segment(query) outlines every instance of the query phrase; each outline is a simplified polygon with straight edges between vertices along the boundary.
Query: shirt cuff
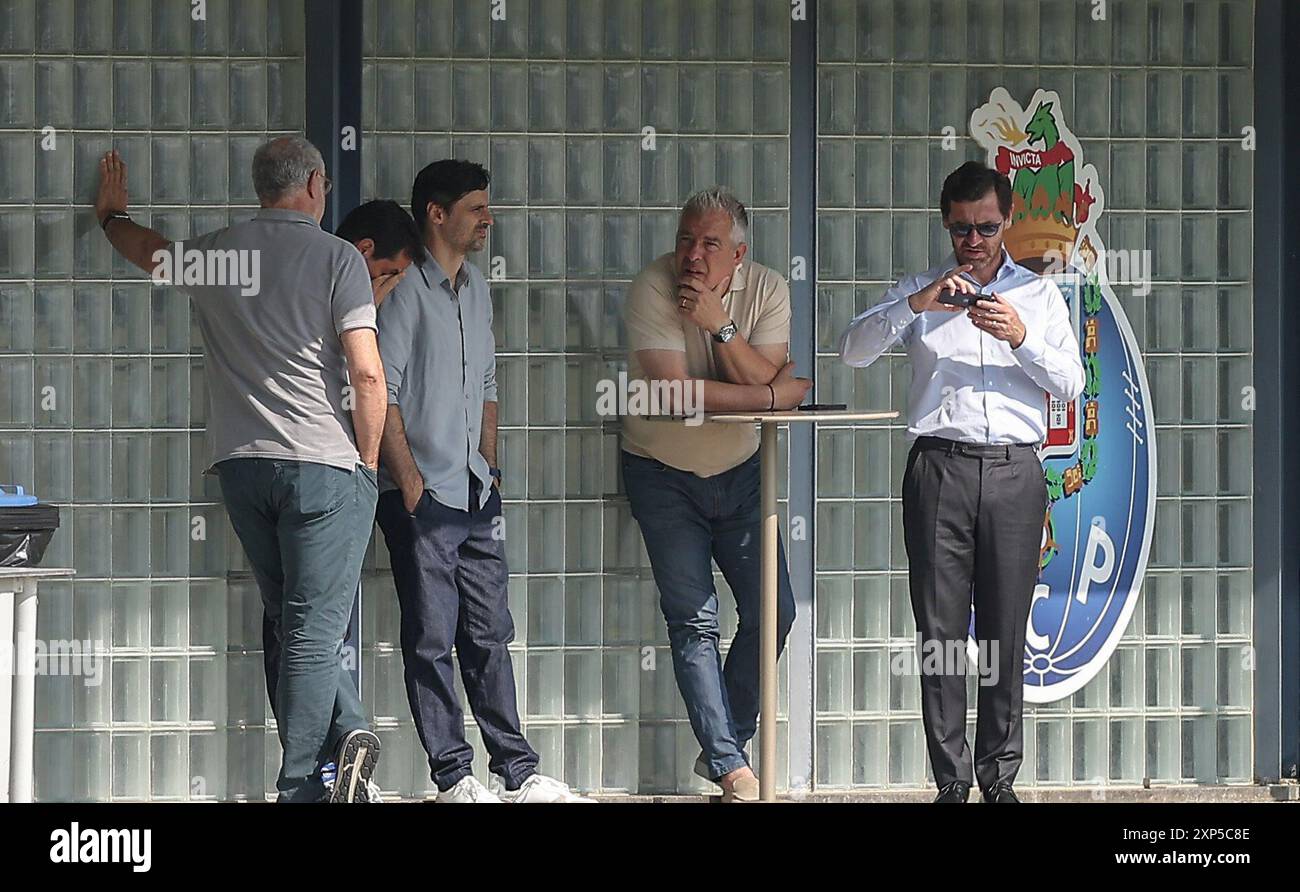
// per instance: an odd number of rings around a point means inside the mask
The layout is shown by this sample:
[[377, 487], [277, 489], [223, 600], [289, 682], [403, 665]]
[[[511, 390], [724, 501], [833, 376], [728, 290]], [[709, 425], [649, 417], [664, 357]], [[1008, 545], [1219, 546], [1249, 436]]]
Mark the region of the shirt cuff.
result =
[[628, 346], [628, 352], [632, 353], [640, 351], [657, 350], [681, 352], [685, 352], [686, 349], [685, 340], [644, 340]]
[[896, 303], [886, 311], [886, 315], [895, 330], [900, 330], [909, 326], [919, 315], [912, 310], [908, 299], [904, 298]]
[[371, 319], [355, 319], [345, 321], [342, 326], [337, 329], [337, 334], [340, 335], [349, 331], [366, 328], [376, 331], [378, 330], [376, 319]]
[[1022, 364], [1038, 364], [1044, 356], [1046, 345], [1045, 340], [1040, 333], [1027, 330], [1021, 345], [1017, 348], [1013, 348], [1012, 352]]

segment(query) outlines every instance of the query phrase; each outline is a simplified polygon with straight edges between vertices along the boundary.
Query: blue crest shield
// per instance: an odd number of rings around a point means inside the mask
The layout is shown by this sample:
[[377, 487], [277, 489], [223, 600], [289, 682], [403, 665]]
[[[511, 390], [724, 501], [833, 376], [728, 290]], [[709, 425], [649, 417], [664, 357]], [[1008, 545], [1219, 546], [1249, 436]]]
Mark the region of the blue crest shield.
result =
[[1112, 287], [1111, 274], [1128, 255], [1108, 252], [1095, 225], [1105, 209], [1105, 196], [1094, 166], [1083, 162], [1081, 146], [1062, 119], [1060, 96], [1041, 89], [1023, 109], [1000, 87], [971, 118], [971, 133], [988, 153], [988, 163], [1011, 177], [1014, 193], [1012, 221], [1005, 243], [1014, 260], [1057, 281], [1067, 302], [1081, 349], [1086, 378], [1085, 391], [1072, 405], [1048, 397], [1048, 437], [1041, 451], [1050, 504], [1044, 520], [1039, 577], [1030, 611], [1024, 658], [1025, 700], [1040, 703], [1059, 700], [1080, 689], [1098, 674], [1122, 637], [1136, 605], [1150, 549], [1155, 511], [1156, 443], [1149, 417], [1149, 389], [1134, 334]]

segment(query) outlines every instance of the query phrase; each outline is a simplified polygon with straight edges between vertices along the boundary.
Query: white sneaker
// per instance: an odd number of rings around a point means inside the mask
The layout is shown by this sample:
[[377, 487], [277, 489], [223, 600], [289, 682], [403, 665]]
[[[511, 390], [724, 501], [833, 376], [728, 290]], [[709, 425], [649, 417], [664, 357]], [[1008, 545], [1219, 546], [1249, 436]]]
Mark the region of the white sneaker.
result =
[[499, 803], [503, 801], [487, 789], [472, 775], [468, 775], [448, 790], [439, 792], [436, 798], [436, 803], [475, 804]]
[[539, 774], [533, 774], [524, 781], [519, 790], [505, 794], [507, 801], [514, 803], [594, 803], [595, 800], [573, 793], [567, 785], [558, 780]]

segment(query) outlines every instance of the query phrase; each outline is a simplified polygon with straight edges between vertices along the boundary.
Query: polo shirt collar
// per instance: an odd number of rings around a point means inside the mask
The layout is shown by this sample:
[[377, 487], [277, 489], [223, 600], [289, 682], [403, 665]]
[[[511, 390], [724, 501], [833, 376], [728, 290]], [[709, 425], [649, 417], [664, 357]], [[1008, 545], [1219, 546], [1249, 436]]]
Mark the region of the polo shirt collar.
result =
[[744, 291], [747, 286], [750, 264], [748, 259], [744, 259], [733, 273], [729, 289], [729, 293]]
[[319, 223], [312, 216], [296, 210], [281, 208], [259, 208], [253, 219], [281, 222], [292, 222], [308, 224], [319, 228]]

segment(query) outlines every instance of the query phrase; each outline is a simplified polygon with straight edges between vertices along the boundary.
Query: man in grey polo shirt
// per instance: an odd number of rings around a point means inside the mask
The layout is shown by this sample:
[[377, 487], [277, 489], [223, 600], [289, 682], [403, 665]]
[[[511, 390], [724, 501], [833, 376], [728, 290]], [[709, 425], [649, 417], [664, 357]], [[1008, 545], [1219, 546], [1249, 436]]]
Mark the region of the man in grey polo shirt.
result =
[[[405, 208], [392, 200], [374, 200], [359, 205], [347, 214], [335, 231], [336, 236], [354, 245], [365, 261], [376, 307], [381, 303], [401, 279], [417, 255], [423, 252], [423, 242], [418, 229]], [[268, 694], [274, 712], [277, 696], [281, 650], [275, 617], [264, 610], [263, 627], [263, 652]], [[350, 629], [345, 635], [345, 641], [352, 638]]]
[[282, 651], [274, 707], [283, 754], [277, 785], [280, 801], [378, 801], [378, 790], [370, 780], [379, 752], [379, 739], [368, 730], [355, 686], [340, 661], [341, 646], [370, 533], [377, 494], [378, 450], [386, 404], [384, 376], [377, 349], [374, 300], [365, 262], [354, 246], [319, 229], [330, 185], [320, 153], [305, 138], [284, 136], [258, 148], [251, 173], [262, 208], [252, 219], [180, 244], [131, 221], [127, 213], [126, 166], [115, 151], [103, 158], [96, 213], [114, 249], [157, 281], [172, 281], [189, 294], [203, 336], [210, 405], [208, 435], [228, 514], [256, 578]]
[[[509, 644], [515, 634], [507, 599], [507, 571], [496, 460], [497, 396], [491, 298], [485, 277], [465, 256], [482, 249], [493, 219], [488, 206], [489, 172], [470, 161], [441, 160], [422, 169], [413, 185], [412, 216], [421, 225], [426, 249], [379, 309], [379, 341], [388, 389], [388, 413], [383, 435], [378, 520], [388, 547], [401, 613], [401, 641], [407, 691], [418, 734], [427, 752], [440, 803], [583, 801], [560, 782], [537, 773], [538, 757], [521, 732]], [[500, 797], [480, 784], [472, 772], [472, 750], [465, 739], [463, 713], [454, 683], [452, 648], [457, 652], [464, 689], [490, 758], [489, 767], [504, 788]]]

